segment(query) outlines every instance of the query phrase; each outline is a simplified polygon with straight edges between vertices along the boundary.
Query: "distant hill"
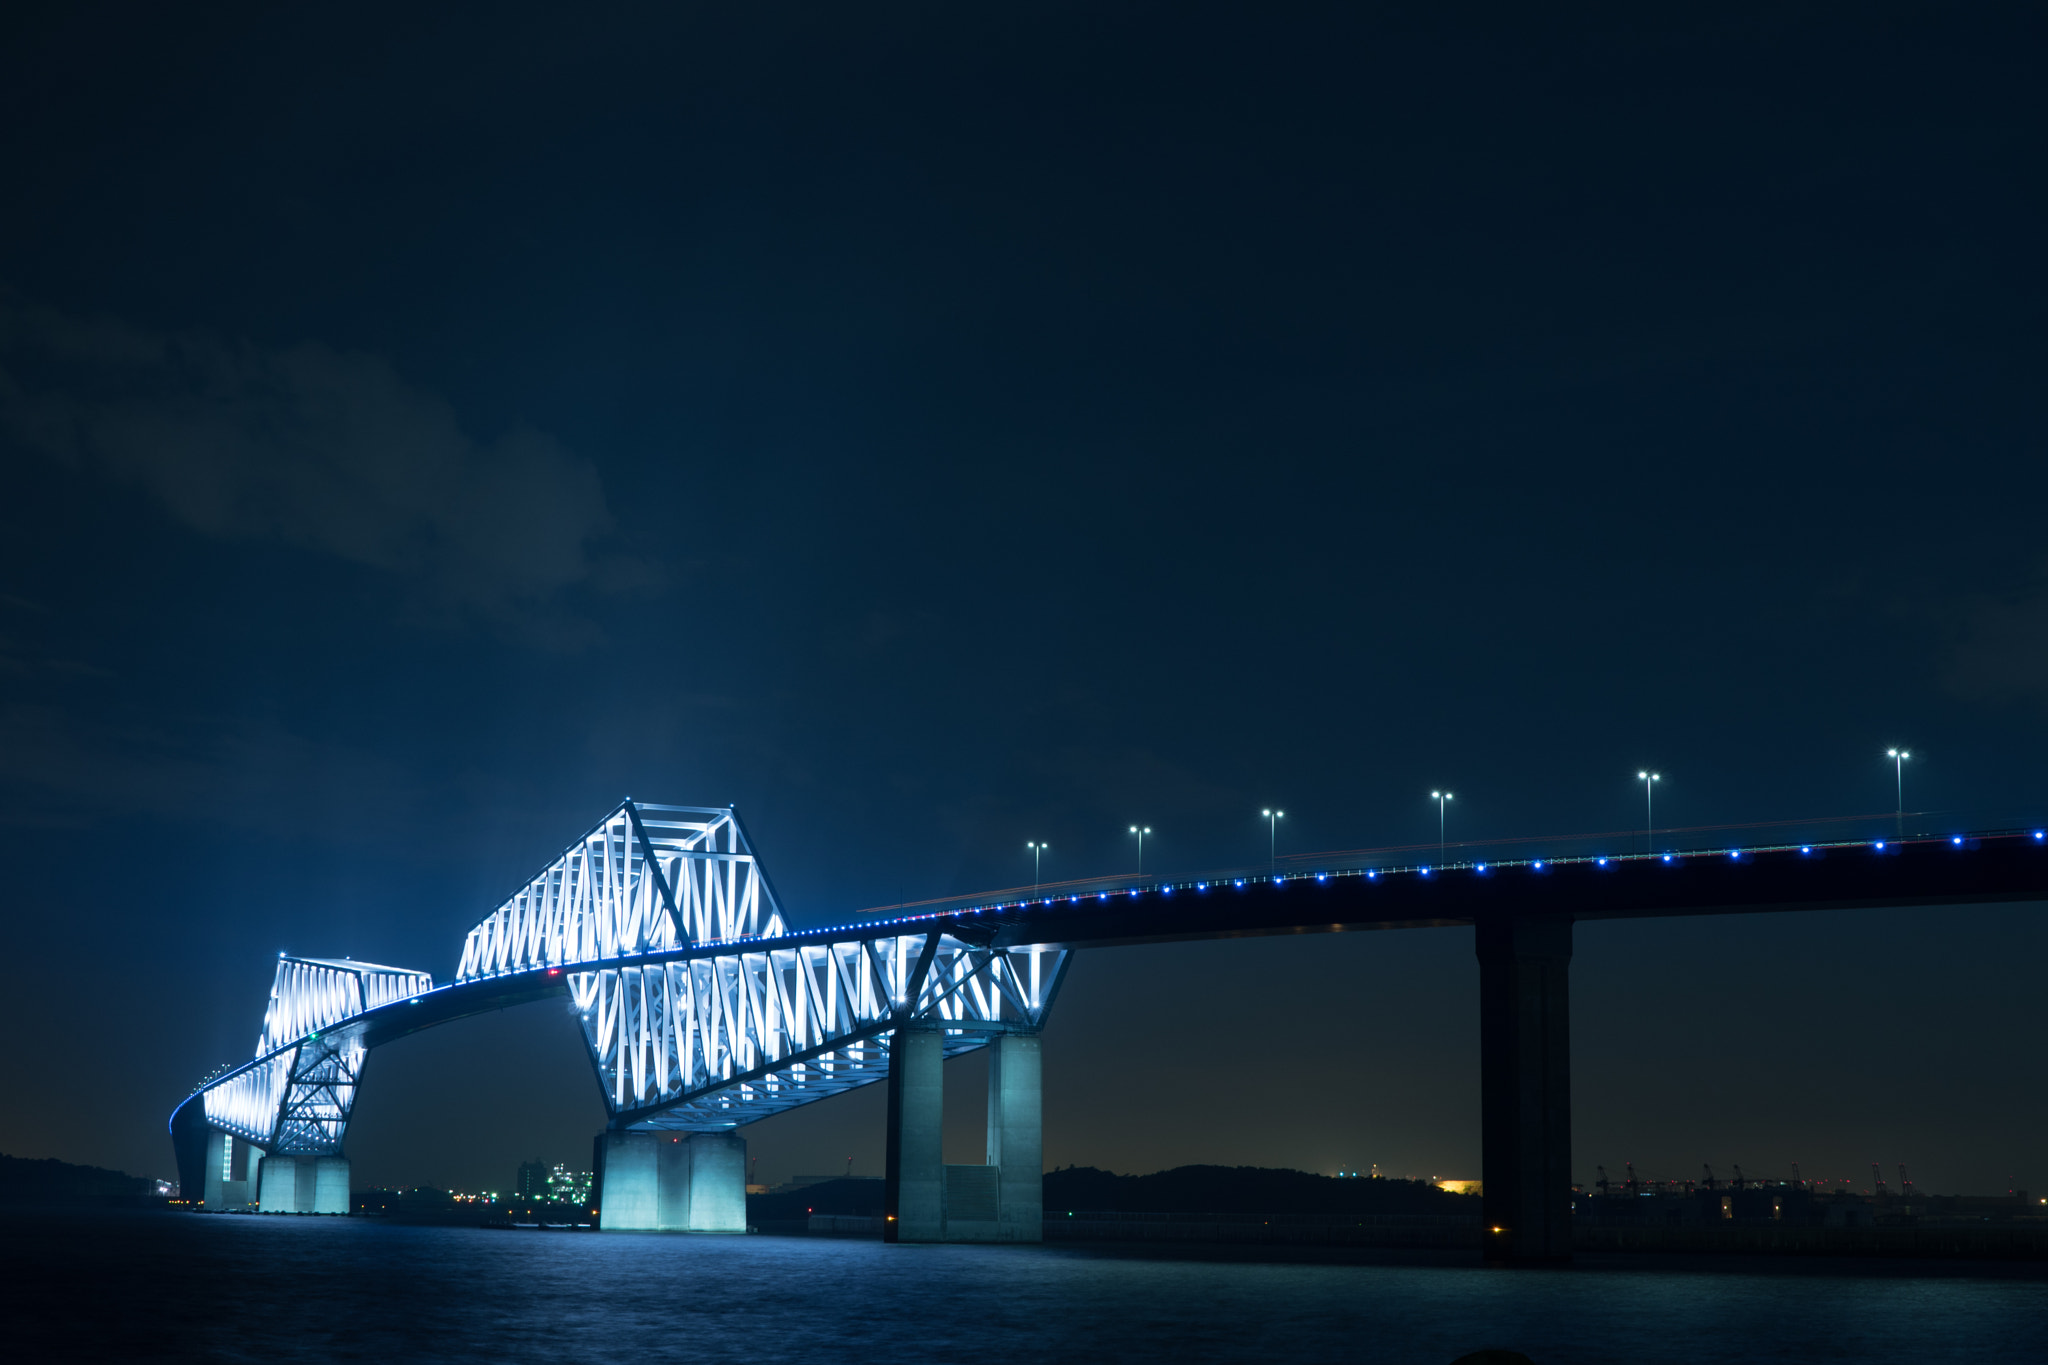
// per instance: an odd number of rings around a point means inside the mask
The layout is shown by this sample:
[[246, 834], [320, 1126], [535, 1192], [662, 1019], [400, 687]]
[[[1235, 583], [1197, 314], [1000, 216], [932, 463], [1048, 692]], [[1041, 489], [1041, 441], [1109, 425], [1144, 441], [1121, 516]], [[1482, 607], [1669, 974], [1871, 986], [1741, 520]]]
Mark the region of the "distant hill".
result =
[[786, 1192], [748, 1196], [748, 1218], [754, 1222], [806, 1219], [811, 1213], [871, 1217], [882, 1217], [884, 1181], [872, 1177], [824, 1181]]
[[[1091, 1167], [1069, 1167], [1047, 1173], [1042, 1180], [1045, 1212], [1206, 1213], [1258, 1216], [1285, 1214], [1474, 1214], [1480, 1209], [1478, 1196], [1451, 1194], [1422, 1181], [1336, 1178], [1293, 1170], [1250, 1167], [1187, 1166], [1147, 1175], [1122, 1175]], [[749, 1218], [756, 1222], [804, 1219], [811, 1213], [881, 1217], [884, 1185], [878, 1178], [824, 1181], [784, 1193], [749, 1196]]]
[[138, 1198], [153, 1187], [153, 1181], [112, 1170], [63, 1162], [55, 1159], [29, 1159], [0, 1155], [0, 1204], [24, 1204], [100, 1202]]
[[1286, 1169], [1195, 1165], [1139, 1176], [1117, 1174], [1091, 1167], [1069, 1167], [1047, 1173], [1043, 1180], [1045, 1212], [1204, 1213], [1269, 1216], [1279, 1214], [1442, 1214], [1478, 1212], [1479, 1196], [1451, 1194], [1423, 1181], [1376, 1178], [1339, 1178]]

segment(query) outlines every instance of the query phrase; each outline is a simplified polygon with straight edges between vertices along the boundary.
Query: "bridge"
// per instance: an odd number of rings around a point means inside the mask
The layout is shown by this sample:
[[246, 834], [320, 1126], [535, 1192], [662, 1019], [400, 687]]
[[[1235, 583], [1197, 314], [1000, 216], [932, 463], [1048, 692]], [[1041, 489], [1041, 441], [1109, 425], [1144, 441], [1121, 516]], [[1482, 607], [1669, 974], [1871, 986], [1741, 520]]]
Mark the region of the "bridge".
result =
[[[169, 1121], [183, 1182], [210, 1210], [339, 1213], [349, 1208], [343, 1139], [368, 1053], [382, 1043], [461, 1018], [556, 996], [577, 1016], [610, 1118], [594, 1145], [602, 1228], [743, 1232], [746, 1124], [871, 1083], [888, 1085], [884, 1238], [890, 1242], [1041, 1240], [1040, 1033], [1077, 949], [1266, 935], [1472, 926], [1479, 969], [1485, 1250], [1499, 1264], [1558, 1263], [1571, 1255], [1568, 972], [1574, 923], [1599, 919], [2048, 900], [2048, 831], [2028, 829], [1630, 853], [1356, 865], [1356, 859], [1191, 879], [1149, 878], [952, 900], [886, 919], [791, 931], [736, 810], [623, 802], [467, 934], [454, 981], [437, 987], [426, 972], [341, 959], [281, 957], [253, 1059], [205, 1079]], [[991, 1052], [986, 1163], [944, 1165], [940, 1129], [945, 1058], [985, 1047]]]

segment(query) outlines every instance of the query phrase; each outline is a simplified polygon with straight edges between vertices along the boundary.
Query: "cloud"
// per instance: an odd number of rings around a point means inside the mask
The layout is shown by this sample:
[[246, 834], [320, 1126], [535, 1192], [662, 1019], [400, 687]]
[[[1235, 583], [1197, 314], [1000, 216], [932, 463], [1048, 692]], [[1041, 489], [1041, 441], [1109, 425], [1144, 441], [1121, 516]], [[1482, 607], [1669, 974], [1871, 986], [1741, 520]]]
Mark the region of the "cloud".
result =
[[464, 431], [448, 401], [405, 381], [382, 358], [309, 343], [272, 349], [198, 333], [157, 334], [127, 324], [0, 306], [0, 433], [69, 463], [95, 466], [154, 494], [177, 519], [202, 534], [288, 543], [397, 575], [415, 587], [419, 606], [528, 625], [558, 614], [560, 595], [576, 588], [615, 588], [647, 577], [598, 549], [614, 525], [595, 466], [541, 431], [519, 425], [486, 442]]
[[1980, 598], [1963, 604], [1961, 614], [1964, 625], [1943, 669], [1943, 680], [1953, 693], [1972, 701], [2026, 701], [2048, 705], [2048, 572], [2044, 572], [2040, 582], [2002, 599]]
[[88, 824], [111, 813], [141, 813], [173, 819], [201, 819], [275, 831], [318, 827], [343, 839], [361, 839], [403, 827], [424, 801], [420, 790], [395, 760], [290, 734], [271, 718], [197, 715], [87, 714], [55, 704], [0, 703], [0, 826], [58, 827]]

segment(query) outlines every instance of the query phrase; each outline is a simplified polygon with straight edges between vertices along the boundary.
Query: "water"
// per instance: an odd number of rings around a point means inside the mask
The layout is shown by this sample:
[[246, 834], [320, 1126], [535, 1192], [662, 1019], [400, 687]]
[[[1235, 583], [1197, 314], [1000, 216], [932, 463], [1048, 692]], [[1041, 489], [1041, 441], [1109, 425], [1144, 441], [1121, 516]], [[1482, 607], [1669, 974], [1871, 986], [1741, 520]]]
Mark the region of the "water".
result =
[[360, 1219], [12, 1212], [0, 1217], [0, 1295], [8, 1360], [635, 1362], [829, 1362], [1296, 1361], [1442, 1365], [1483, 1346], [1519, 1349], [1540, 1365], [1797, 1361], [2048, 1361], [2048, 1268], [1774, 1260], [1605, 1260], [1566, 1271], [1487, 1271], [1454, 1254], [1418, 1256], [1044, 1247], [898, 1247], [831, 1239], [568, 1233], [407, 1227]]

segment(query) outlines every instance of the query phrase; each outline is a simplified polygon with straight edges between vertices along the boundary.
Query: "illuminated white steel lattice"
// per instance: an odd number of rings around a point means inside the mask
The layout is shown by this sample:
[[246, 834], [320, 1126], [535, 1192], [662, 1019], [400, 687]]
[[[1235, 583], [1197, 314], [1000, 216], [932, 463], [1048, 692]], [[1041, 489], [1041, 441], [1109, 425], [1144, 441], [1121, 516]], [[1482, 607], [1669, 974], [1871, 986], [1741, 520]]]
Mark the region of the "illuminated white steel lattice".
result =
[[[736, 814], [727, 808], [639, 805], [629, 801], [607, 816], [467, 935], [454, 990], [489, 987], [497, 977], [559, 976], [573, 1002], [615, 1126], [667, 1130], [725, 1130], [886, 1077], [891, 1033], [904, 1026], [940, 1031], [948, 1055], [981, 1046], [996, 1032], [1040, 1028], [1070, 954], [1050, 946], [997, 949], [969, 939], [953, 918], [927, 929], [916, 920], [792, 935]], [[269, 1150], [298, 1154], [338, 1152], [367, 1052], [365, 1013], [433, 990], [427, 974], [355, 962], [281, 957], [255, 1061], [203, 1087], [207, 1121]]]
[[604, 959], [707, 941], [782, 935], [784, 927], [758, 862], [733, 811], [728, 809], [640, 805], [627, 801], [467, 934], [457, 981]]
[[669, 961], [571, 973], [571, 990], [610, 1110], [626, 1127], [666, 1129], [727, 1129], [885, 1077], [890, 1033], [905, 1023], [943, 1031], [948, 1054], [981, 1046], [994, 1031], [1036, 1031], [1068, 954], [1058, 949], [989, 950], [936, 931], [874, 938], [764, 940], [759, 948], [675, 953]]
[[1057, 949], [996, 953], [941, 935], [925, 962], [926, 934], [836, 939], [788, 935], [770, 885], [733, 810], [624, 803], [469, 933], [457, 980], [603, 962], [601, 969], [568, 972], [568, 982], [611, 1113], [638, 1128], [728, 1128], [880, 1078], [886, 1072], [887, 1033], [906, 1018], [953, 1024], [948, 1043], [955, 1051], [980, 1045], [991, 1031], [1039, 1026], [1047, 987], [1066, 959]]
[[204, 1098], [208, 1123], [274, 1152], [321, 1155], [338, 1151], [357, 1089], [366, 1048], [360, 1025], [350, 1022], [371, 1008], [418, 996], [433, 988], [429, 974], [367, 963], [280, 956], [256, 1053], [257, 1062], [207, 1089]]

